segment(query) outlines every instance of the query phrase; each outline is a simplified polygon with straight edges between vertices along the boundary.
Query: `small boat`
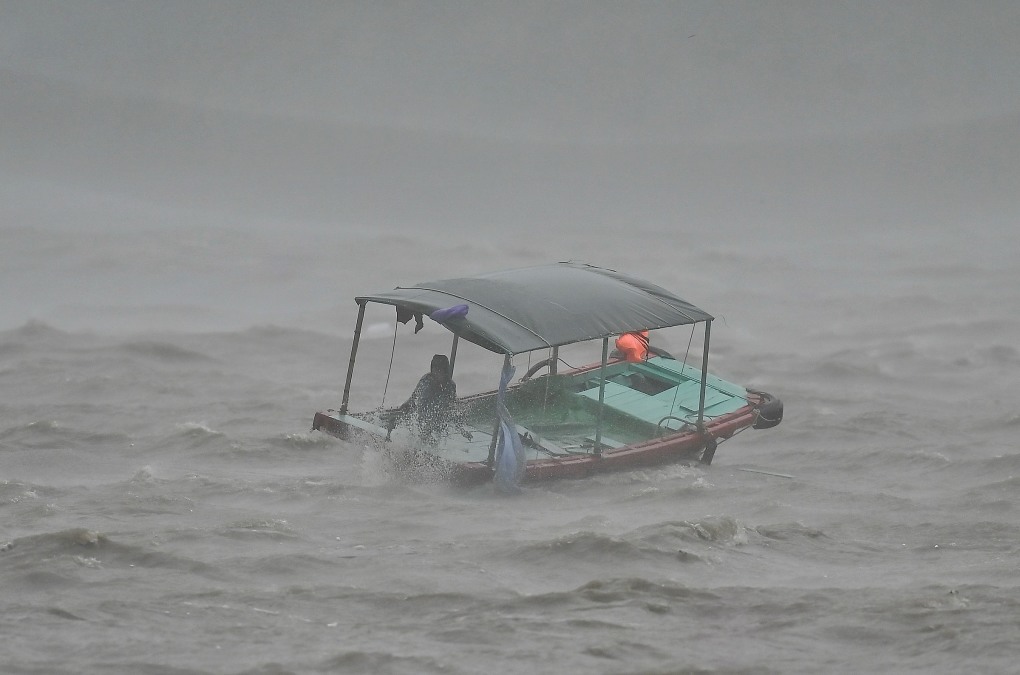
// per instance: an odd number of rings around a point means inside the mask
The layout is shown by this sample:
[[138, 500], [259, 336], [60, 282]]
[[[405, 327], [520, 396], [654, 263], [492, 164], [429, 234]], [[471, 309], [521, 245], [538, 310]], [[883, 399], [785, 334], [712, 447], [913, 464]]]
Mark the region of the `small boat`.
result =
[[[467, 485], [494, 481], [503, 485], [562, 478], [581, 478], [600, 473], [685, 461], [712, 464], [719, 443], [748, 428], [767, 429], [781, 422], [784, 408], [778, 397], [729, 382], [708, 372], [712, 315], [656, 285], [609, 269], [576, 262], [563, 262], [424, 283], [354, 298], [359, 308], [341, 406], [314, 414], [313, 428], [346, 440], [368, 440], [382, 449], [400, 471], [425, 474]], [[394, 306], [399, 324], [415, 319], [415, 333], [425, 326], [425, 318], [453, 334], [448, 360], [453, 373], [461, 340], [503, 357], [498, 388], [457, 398], [458, 414], [468, 434], [446, 434], [439, 441], [422, 442], [410, 425], [396, 425], [397, 407], [352, 413], [348, 407], [366, 309], [371, 303]], [[700, 354], [676, 356], [651, 348], [634, 361], [610, 347], [623, 335], [690, 326], [691, 345], [698, 325], [703, 327]], [[563, 350], [591, 352], [592, 361], [577, 367], [568, 367]], [[526, 357], [532, 365], [513, 383], [515, 357]]]

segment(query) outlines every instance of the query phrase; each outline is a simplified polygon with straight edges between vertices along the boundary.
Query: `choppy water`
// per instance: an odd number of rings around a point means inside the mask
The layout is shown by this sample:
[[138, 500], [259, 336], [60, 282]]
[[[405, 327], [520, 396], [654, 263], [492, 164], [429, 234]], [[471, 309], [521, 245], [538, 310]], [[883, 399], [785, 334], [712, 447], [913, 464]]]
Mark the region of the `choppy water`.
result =
[[[788, 418], [775, 430], [742, 434], [721, 447], [711, 468], [675, 466], [526, 488], [522, 498], [499, 498], [489, 486], [471, 490], [402, 483], [387, 476], [375, 451], [308, 431], [312, 411], [337, 404], [355, 308], [319, 319], [335, 331], [276, 325], [215, 332], [67, 330], [36, 319], [0, 334], [0, 404], [2, 621], [8, 672], [499, 672], [848, 671], [1010, 671], [1020, 633], [1017, 579], [1020, 414], [1011, 393], [1020, 370], [1015, 272], [979, 241], [962, 257], [963, 240], [944, 235], [919, 256], [913, 238], [871, 235], [864, 253], [837, 259], [809, 255], [819, 243], [773, 245], [768, 251], [705, 243], [702, 254], [679, 254], [705, 278], [697, 302], [720, 306], [716, 369], [784, 396]], [[660, 252], [643, 271], [654, 280], [676, 274]], [[419, 372], [395, 373], [392, 390], [406, 392]], [[744, 269], [763, 279], [750, 290], [732, 284]], [[571, 232], [587, 258], [598, 259], [598, 249]], [[463, 376], [484, 386], [490, 373], [480, 368]], [[151, 253], [138, 249], [127, 253], [140, 266]], [[792, 479], [744, 471], [740, 467], [785, 473]], [[311, 268], [332, 255], [308, 253]], [[96, 250], [64, 254], [72, 262]]]
[[[12, 673], [342, 673], [1013, 672], [1020, 636], [1020, 443], [1020, 294], [1016, 112], [900, 131], [744, 144], [511, 141], [243, 114], [150, 92], [129, 78], [119, 92], [85, 77], [43, 75], [23, 67], [0, 71], [4, 151], [0, 164], [0, 628], [0, 671]], [[734, 381], [776, 393], [786, 404], [786, 420], [774, 430], [746, 432], [721, 446], [711, 467], [670, 466], [525, 488], [523, 496], [402, 482], [387, 475], [377, 451], [309, 431], [312, 412], [339, 404], [355, 316], [354, 295], [433, 278], [566, 259], [582, 260], [646, 277], [714, 313], [712, 370]], [[357, 403], [377, 405], [389, 356], [388, 317], [368, 326], [359, 361]], [[402, 345], [386, 394], [391, 402], [406, 395], [441, 342], [434, 331]], [[461, 393], [496, 386], [501, 359], [476, 357], [462, 346], [457, 371]], [[27, 41], [8, 55], [33, 53]]]

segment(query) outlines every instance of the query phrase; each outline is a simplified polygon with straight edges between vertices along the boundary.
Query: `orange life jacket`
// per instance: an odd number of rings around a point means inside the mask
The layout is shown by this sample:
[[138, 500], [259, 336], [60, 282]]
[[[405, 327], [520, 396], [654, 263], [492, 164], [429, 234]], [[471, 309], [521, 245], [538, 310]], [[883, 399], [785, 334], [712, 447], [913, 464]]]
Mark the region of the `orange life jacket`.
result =
[[627, 361], [632, 362], [638, 362], [648, 359], [649, 332], [645, 330], [638, 332], [632, 332], [626, 333], [618, 337], [615, 342], [616, 347], [624, 356]]

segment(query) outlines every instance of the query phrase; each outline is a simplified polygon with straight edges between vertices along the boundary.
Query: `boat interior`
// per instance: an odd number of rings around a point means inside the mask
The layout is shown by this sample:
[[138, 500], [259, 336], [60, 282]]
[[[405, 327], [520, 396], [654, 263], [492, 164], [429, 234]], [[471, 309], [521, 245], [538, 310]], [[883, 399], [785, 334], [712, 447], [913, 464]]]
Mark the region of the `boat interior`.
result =
[[[596, 452], [596, 440], [602, 453], [694, 427], [697, 421], [701, 395], [701, 370], [668, 357], [655, 357], [641, 362], [618, 361], [607, 364], [604, 370], [597, 365], [561, 373], [546, 374], [514, 385], [508, 389], [506, 403], [521, 436], [528, 460], [547, 459]], [[489, 457], [497, 427], [495, 411], [496, 392], [492, 391], [461, 398], [472, 439], [468, 440], [453, 430], [435, 446], [425, 448], [431, 453], [455, 462], [482, 462]], [[748, 406], [747, 391], [742, 387], [709, 374], [706, 381], [704, 415], [706, 421]], [[395, 446], [412, 448], [421, 442], [404, 424], [387, 431], [377, 412], [339, 416], [340, 420], [382, 439]]]

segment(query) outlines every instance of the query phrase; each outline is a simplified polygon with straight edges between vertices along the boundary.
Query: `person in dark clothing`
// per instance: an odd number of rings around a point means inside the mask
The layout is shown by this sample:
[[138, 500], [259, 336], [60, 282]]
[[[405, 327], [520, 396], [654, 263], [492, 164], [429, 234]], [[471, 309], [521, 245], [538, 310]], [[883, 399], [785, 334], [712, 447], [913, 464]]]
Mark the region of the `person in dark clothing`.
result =
[[435, 446], [446, 433], [451, 421], [465, 438], [471, 439], [472, 435], [464, 426], [463, 414], [458, 405], [456, 387], [450, 373], [450, 364], [446, 355], [438, 354], [432, 358], [430, 372], [422, 376], [408, 400], [396, 409], [389, 420], [390, 429], [399, 421], [411, 421], [419, 436], [427, 443]]

